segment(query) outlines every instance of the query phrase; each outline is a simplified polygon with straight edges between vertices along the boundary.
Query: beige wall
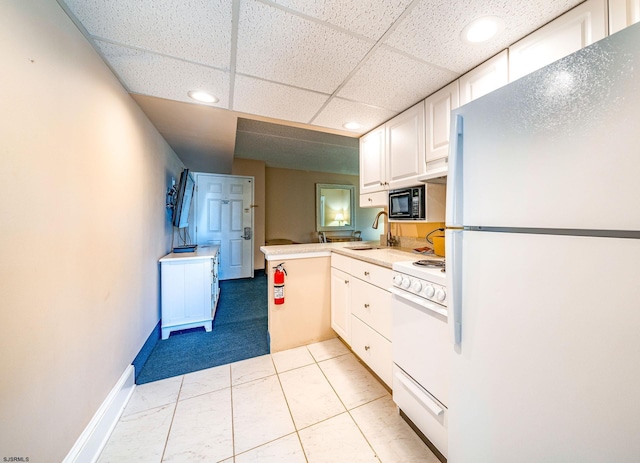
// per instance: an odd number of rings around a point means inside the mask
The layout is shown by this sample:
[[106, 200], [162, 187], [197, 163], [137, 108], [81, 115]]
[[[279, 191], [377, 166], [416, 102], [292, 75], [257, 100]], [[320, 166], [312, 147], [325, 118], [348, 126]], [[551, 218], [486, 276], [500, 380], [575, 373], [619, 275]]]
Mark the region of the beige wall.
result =
[[[356, 189], [356, 207], [359, 200], [359, 177], [348, 175], [320, 172], [273, 168], [266, 167], [266, 229], [265, 236], [267, 240], [282, 238], [304, 243], [315, 241], [315, 230], [316, 226], [315, 217], [315, 183], [321, 183], [354, 185]], [[376, 214], [380, 209], [356, 208], [356, 228], [362, 232], [363, 240], [377, 240], [383, 231], [382, 227], [377, 230], [372, 229], [371, 225]]]
[[[320, 257], [269, 261], [268, 276], [268, 300], [269, 312], [268, 319], [270, 346], [270, 351], [273, 353], [337, 337], [331, 326], [331, 257]], [[283, 263], [286, 271], [284, 293], [285, 299], [284, 304], [276, 305], [274, 301], [274, 266]]]
[[0, 260], [0, 455], [29, 457], [32, 462], [62, 461], [159, 320], [158, 298], [159, 290], [157, 259], [169, 249], [171, 231], [165, 208], [165, 195], [171, 176], [178, 177], [182, 164], [56, 2], [52, 0], [9, 0], [0, 2], [0, 172], [0, 215], [1, 219]]
[[259, 248], [265, 244], [265, 212], [266, 208], [265, 191], [265, 162], [254, 160], [236, 158], [233, 162], [232, 175], [252, 176], [255, 178], [254, 189], [254, 265], [254, 269], [264, 269], [265, 265], [264, 260], [264, 255]]

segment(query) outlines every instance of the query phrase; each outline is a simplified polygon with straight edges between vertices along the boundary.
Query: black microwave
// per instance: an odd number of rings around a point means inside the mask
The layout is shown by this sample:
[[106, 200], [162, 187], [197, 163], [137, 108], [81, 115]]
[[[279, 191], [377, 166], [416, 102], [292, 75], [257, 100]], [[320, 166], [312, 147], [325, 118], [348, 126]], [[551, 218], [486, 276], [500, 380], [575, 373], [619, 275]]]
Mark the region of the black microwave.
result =
[[389, 191], [389, 219], [398, 220], [425, 220], [425, 184], [419, 186]]

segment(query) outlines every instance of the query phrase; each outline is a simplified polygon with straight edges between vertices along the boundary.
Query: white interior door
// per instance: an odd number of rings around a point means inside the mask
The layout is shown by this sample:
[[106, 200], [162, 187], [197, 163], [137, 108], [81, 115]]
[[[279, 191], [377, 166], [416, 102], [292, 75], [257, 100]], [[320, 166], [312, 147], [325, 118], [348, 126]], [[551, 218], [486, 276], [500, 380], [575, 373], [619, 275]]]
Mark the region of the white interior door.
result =
[[196, 242], [199, 246], [214, 245], [220, 245], [219, 280], [253, 277], [253, 211], [251, 207], [253, 200], [253, 178], [227, 175], [206, 174], [198, 173], [196, 177]]

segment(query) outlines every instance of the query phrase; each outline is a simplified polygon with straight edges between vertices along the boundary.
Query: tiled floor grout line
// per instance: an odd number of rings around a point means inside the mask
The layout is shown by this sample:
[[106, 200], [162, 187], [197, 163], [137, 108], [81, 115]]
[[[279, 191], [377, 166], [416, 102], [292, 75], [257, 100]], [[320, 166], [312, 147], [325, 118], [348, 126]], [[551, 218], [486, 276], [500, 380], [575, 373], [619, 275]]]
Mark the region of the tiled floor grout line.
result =
[[[319, 365], [319, 362], [317, 362], [321, 372], [344, 407], [347, 413], [369, 446], [373, 452], [377, 460], [381, 463], [383, 462], [379, 457], [377, 452], [365, 434], [356, 421], [351, 413], [351, 411], [371, 403], [382, 398], [382, 396], [364, 403], [350, 409], [344, 403], [323, 370]], [[342, 355], [331, 358], [322, 361], [327, 361], [342, 356]], [[354, 352], [354, 357], [360, 362]], [[347, 355], [353, 351], [349, 350], [348, 354], [342, 354]], [[375, 381], [379, 381], [378, 379], [374, 377]]]
[[162, 454], [160, 460], [161, 463], [164, 459], [168, 443], [176, 413], [180, 395], [183, 386], [184, 380], [184, 374], [182, 377], [174, 405], [174, 408], [165, 441]]
[[[371, 435], [371, 441], [355, 418], [352, 412], [378, 401], [385, 400], [390, 393], [389, 389], [385, 387], [386, 392], [382, 396], [371, 399], [349, 409], [344, 401], [349, 397], [342, 398], [320, 364], [344, 357], [350, 354], [361, 364], [363, 363], [352, 350], [347, 347], [347, 351], [343, 353], [318, 352], [318, 358], [323, 358], [319, 361], [307, 346], [303, 346], [313, 362], [278, 372], [273, 354], [268, 354], [283, 395], [289, 416], [294, 426], [293, 432], [278, 437], [247, 450], [243, 450], [240, 454], [236, 454], [235, 431], [234, 388], [256, 381], [268, 378], [273, 374], [235, 385], [233, 383], [233, 373], [232, 364], [228, 364], [228, 372], [230, 401], [231, 423], [232, 455], [219, 461], [221, 463], [226, 461], [235, 463], [237, 456], [246, 454], [266, 445], [271, 444], [285, 437], [291, 439], [295, 433], [306, 462], [309, 463], [308, 450], [304, 447], [301, 437], [301, 432], [342, 415], [346, 412], [351, 420], [367, 443], [378, 463], [384, 463], [372, 444], [377, 438], [375, 432]], [[334, 415], [300, 428], [297, 426], [290, 403], [290, 398], [288, 398], [281, 379], [281, 375], [315, 365], [320, 371], [322, 376], [329, 385], [330, 389], [338, 400], [344, 410]], [[180, 381], [175, 401], [147, 409], [138, 411], [137, 413], [144, 413], [154, 409], [174, 405], [167, 431], [164, 437], [164, 444], [160, 459], [160, 463], [167, 457], [168, 443], [171, 437], [177, 414], [177, 408], [180, 402], [199, 397], [226, 389], [226, 387], [219, 388], [189, 397], [181, 399], [182, 390], [190, 390], [186, 375], [180, 375]], [[384, 384], [377, 376], [373, 375], [373, 379], [384, 386]], [[287, 365], [295, 365], [298, 360], [294, 362], [287, 361]], [[362, 424], [366, 427], [369, 423], [365, 420]], [[332, 355], [324, 359], [324, 355]], [[363, 412], [362, 420], [367, 412]], [[355, 403], [365, 397], [360, 397]], [[259, 371], [264, 375], [265, 370]], [[305, 357], [304, 361], [309, 361]]]
[[[292, 412], [285, 392], [280, 378], [280, 374], [277, 369], [272, 355], [270, 354], [281, 390], [294, 427], [295, 433], [303, 453], [306, 462], [309, 463], [308, 457], [304, 447], [302, 443], [294, 417]], [[310, 354], [312, 358], [314, 357]]]
[[235, 463], [235, 457], [236, 453], [235, 448], [235, 440], [234, 413], [233, 390], [233, 378], [231, 365], [229, 365], [229, 380], [230, 394], [231, 416], [231, 427], [232, 449], [232, 458], [234, 463]]
[[382, 397], [375, 399], [368, 402], [360, 405], [350, 410], [347, 410], [347, 412], [350, 416], [356, 426], [361, 433], [365, 440], [372, 450], [377, 460], [381, 463], [383, 463], [378, 453], [371, 443], [367, 437], [365, 433], [360, 427], [358, 423], [351, 413], [351, 411], [372, 403], [383, 398], [384, 397]]

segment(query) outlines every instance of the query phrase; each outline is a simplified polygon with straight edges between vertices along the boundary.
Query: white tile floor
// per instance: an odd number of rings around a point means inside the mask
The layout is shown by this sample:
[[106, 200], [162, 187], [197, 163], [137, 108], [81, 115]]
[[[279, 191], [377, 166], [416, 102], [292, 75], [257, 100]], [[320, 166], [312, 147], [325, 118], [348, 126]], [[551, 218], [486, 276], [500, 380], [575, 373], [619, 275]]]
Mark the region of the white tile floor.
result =
[[337, 338], [311, 345], [138, 386], [99, 459], [99, 463], [128, 461], [145, 462], [177, 462], [270, 463], [371, 462], [394, 463], [421, 462], [438, 463], [437, 459], [426, 446], [399, 416], [389, 393]]

